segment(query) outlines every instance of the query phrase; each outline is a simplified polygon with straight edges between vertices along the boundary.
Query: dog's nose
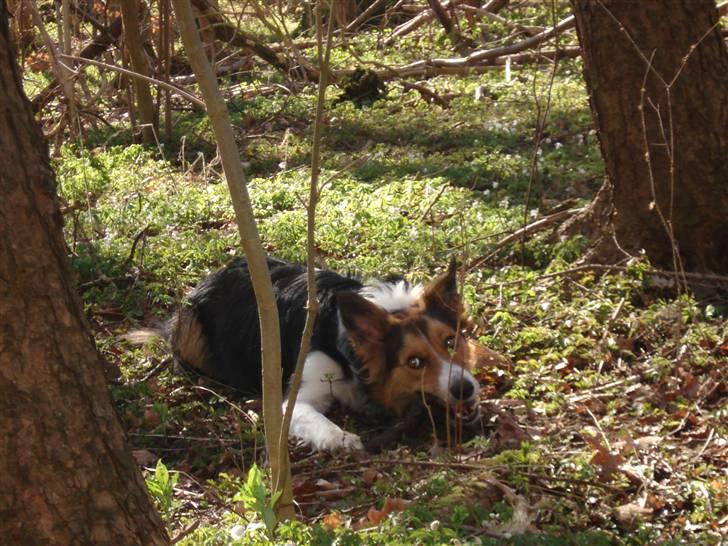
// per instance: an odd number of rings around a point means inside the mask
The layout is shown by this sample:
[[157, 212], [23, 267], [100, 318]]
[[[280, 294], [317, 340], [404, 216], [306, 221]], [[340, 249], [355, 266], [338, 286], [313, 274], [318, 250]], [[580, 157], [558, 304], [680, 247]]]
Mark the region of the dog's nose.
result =
[[474, 388], [473, 384], [469, 381], [465, 380], [455, 380], [451, 385], [450, 390], [451, 394], [455, 399], [460, 400], [468, 400], [472, 396], [474, 392]]

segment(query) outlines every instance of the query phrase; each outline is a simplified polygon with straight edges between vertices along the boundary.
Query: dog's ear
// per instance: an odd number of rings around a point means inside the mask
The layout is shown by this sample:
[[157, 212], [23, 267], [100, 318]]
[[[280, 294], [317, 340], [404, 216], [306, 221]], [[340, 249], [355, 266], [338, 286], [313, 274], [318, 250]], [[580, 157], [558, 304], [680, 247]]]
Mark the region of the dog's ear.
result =
[[453, 314], [456, 316], [463, 311], [463, 307], [457, 285], [457, 265], [454, 257], [450, 262], [447, 271], [437, 277], [425, 288], [424, 295], [424, 301], [427, 308], [436, 309]]
[[389, 316], [385, 310], [355, 292], [337, 292], [336, 298], [342, 322], [348, 333], [359, 343], [381, 343], [388, 328]]

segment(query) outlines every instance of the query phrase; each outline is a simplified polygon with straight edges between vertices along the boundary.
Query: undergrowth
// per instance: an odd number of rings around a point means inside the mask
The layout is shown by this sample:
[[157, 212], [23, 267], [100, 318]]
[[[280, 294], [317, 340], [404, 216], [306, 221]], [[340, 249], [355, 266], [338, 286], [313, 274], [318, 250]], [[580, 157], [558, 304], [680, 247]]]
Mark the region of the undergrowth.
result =
[[[364, 109], [334, 101], [341, 90], [329, 89], [323, 143], [325, 187], [317, 218], [317, 260], [320, 266], [365, 277], [405, 273], [413, 281], [429, 278], [453, 257], [469, 266], [463, 292], [476, 322], [475, 336], [513, 361], [511, 369], [482, 370], [484, 434], [448, 452], [422, 445], [404, 446], [376, 457], [309, 453], [293, 445], [294, 487], [300, 519], [272, 528], [261, 481], [252, 483], [250, 470], [264, 464], [259, 402], [239, 399], [220, 388], [172, 370], [163, 343], [131, 348], [120, 336], [139, 325], [159, 325], [195, 282], [239, 253], [236, 225], [207, 121], [197, 112], [178, 113], [173, 137], [150, 149], [133, 144], [122, 124], [90, 135], [85, 147], [65, 145], [55, 158], [69, 250], [101, 354], [122, 372], [112, 391], [139, 464], [147, 468], [147, 484], [179, 545], [258, 544], [510, 544], [514, 545], [599, 544], [719, 544], [726, 527], [726, 358], [728, 354], [725, 302], [675, 296], [670, 286], [657, 284], [645, 259], [637, 256], [624, 268], [607, 272], [574, 266], [589, 244], [581, 238], [561, 242], [549, 232], [501, 247], [498, 242], [523, 224], [560, 206], [577, 207], [587, 203], [601, 183], [602, 170], [578, 61], [562, 61], [557, 70], [544, 137], [537, 149], [535, 103], [545, 92], [550, 68], [517, 69], [507, 82], [500, 68], [480, 75], [432, 78], [427, 84], [450, 101], [447, 109], [427, 103], [418, 94], [391, 83], [385, 98]], [[231, 98], [229, 106], [242, 143], [250, 193], [267, 251], [296, 262], [304, 259], [305, 213], [314, 89], [292, 94]], [[406, 62], [449, 46], [437, 32], [430, 42], [407, 39], [379, 62]], [[359, 52], [371, 51], [373, 36], [363, 32], [352, 45]], [[344, 49], [333, 57], [337, 66], [349, 66], [353, 58]]]

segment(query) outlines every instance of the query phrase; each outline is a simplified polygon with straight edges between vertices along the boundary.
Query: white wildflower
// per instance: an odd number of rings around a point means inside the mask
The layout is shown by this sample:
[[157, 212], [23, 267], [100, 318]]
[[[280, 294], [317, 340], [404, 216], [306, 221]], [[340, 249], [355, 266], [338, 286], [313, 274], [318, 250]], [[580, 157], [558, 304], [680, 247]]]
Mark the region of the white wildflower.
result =
[[245, 526], [241, 525], [236, 525], [231, 528], [229, 532], [232, 539], [235, 540], [239, 540], [243, 538], [245, 534], [246, 529]]

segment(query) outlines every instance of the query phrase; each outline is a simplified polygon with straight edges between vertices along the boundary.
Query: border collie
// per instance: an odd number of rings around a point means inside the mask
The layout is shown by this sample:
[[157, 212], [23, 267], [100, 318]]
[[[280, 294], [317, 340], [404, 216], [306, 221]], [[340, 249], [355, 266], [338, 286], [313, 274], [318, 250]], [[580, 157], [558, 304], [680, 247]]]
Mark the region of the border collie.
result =
[[[316, 271], [316, 289], [320, 305], [309, 352], [305, 360], [302, 382], [292, 417], [290, 435], [305, 442], [315, 449], [364, 449], [360, 437], [344, 431], [324, 415], [335, 401], [354, 412], [384, 412], [393, 416], [401, 415], [415, 404], [422, 404], [425, 396], [451, 408], [466, 425], [479, 421], [479, 384], [470, 371], [475, 367], [492, 361], [495, 353], [462, 335], [469, 322], [457, 290], [454, 261], [447, 271], [427, 285], [412, 285], [405, 281], [367, 283], [329, 271]], [[260, 334], [256, 303], [246, 260], [238, 258], [201, 281], [167, 325], [175, 359], [184, 366], [249, 395], [258, 396], [262, 391]], [[305, 266], [267, 258], [280, 316], [284, 389], [293, 373], [305, 322], [307, 291]]]

